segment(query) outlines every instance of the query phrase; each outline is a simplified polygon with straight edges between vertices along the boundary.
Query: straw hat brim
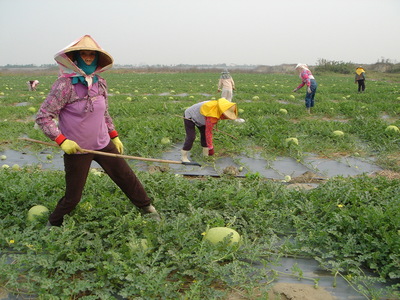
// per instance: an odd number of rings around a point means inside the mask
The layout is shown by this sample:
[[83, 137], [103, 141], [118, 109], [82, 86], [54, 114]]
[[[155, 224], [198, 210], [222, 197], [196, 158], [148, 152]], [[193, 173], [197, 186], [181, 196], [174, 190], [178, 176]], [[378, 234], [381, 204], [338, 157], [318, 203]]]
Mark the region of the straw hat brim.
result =
[[113, 59], [107, 52], [98, 50], [96, 49], [83, 48], [81, 49], [76, 49], [69, 51], [65, 53], [69, 58], [72, 61], [76, 60], [75, 59], [75, 54], [77, 51], [86, 50], [91, 50], [96, 51], [99, 53], [98, 62], [98, 67], [101, 68], [106, 67], [104, 66], [112, 65], [113, 63]]
[[229, 108], [229, 109], [222, 113], [225, 115], [226, 119], [227, 118], [232, 120], [237, 119], [237, 114], [236, 105], [234, 105]]
[[114, 61], [111, 55], [99, 46], [95, 40], [89, 35], [85, 35], [62, 50], [55, 55], [55, 60], [58, 62], [63, 53], [64, 54], [67, 55], [70, 60], [74, 62], [74, 56], [77, 51], [86, 50], [92, 51], [96, 51], [99, 53], [98, 64], [98, 68], [103, 68], [108, 66], [111, 67]]

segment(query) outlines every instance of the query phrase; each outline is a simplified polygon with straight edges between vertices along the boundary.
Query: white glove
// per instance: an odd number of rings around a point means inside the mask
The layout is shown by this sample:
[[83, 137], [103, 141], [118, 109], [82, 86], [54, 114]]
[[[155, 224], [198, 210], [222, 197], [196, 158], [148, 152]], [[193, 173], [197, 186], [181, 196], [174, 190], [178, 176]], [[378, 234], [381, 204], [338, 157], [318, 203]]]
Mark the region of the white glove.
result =
[[307, 87], [307, 92], [310, 93], [312, 92], [310, 87]]

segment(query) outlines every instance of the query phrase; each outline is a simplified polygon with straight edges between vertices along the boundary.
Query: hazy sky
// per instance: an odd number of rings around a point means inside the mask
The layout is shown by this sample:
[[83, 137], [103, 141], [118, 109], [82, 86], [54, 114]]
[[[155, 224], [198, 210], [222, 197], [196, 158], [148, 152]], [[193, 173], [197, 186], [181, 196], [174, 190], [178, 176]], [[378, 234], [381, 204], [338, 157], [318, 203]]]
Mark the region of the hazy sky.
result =
[[374, 63], [383, 58], [400, 63], [400, 0], [176, 0], [72, 0], [68, 1], [50, 0], [0, 0], [0, 65], [13, 64], [54, 64], [54, 54], [81, 36], [89, 34], [108, 52], [113, 56], [116, 64], [160, 64], [164, 65], [187, 64], [219, 64], [278, 65], [284, 63], [295, 63], [302, 62], [313, 66], [320, 59], [360, 63]]

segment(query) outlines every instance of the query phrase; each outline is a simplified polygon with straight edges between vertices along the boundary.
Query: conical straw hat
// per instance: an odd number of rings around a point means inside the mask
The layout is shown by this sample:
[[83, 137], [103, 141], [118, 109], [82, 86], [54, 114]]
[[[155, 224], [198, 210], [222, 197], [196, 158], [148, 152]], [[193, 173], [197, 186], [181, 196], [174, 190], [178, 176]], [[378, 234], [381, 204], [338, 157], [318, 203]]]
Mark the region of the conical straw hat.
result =
[[229, 101], [224, 98], [220, 98], [219, 100], [218, 98], [218, 106], [221, 113], [227, 118], [232, 120], [237, 119], [237, 107], [236, 103], [233, 103]]
[[237, 119], [237, 116], [236, 105], [234, 105], [232, 106], [228, 109], [223, 112], [224, 115], [229, 119], [233, 120]]
[[82, 50], [91, 50], [99, 52], [98, 67], [100, 69], [107, 69], [111, 68], [113, 63], [113, 59], [111, 55], [101, 48], [97, 42], [89, 35], [84, 35], [84, 36], [73, 42], [69, 45], [57, 53], [54, 58], [57, 62], [61, 64], [65, 64], [65, 54], [72, 61], [74, 61], [74, 52]]

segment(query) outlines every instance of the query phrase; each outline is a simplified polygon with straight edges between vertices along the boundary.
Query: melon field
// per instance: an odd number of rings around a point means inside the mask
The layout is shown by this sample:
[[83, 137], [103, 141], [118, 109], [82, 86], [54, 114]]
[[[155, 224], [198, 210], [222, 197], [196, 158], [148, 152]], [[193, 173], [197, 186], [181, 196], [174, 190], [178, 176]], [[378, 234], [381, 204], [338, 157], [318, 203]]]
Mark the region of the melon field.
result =
[[[339, 278], [363, 299], [399, 299], [400, 277], [400, 94], [400, 74], [367, 73], [366, 92], [358, 94], [353, 75], [314, 73], [318, 83], [316, 103], [311, 115], [307, 113], [304, 104], [305, 89], [291, 92], [301, 82], [296, 74], [260, 74], [231, 72], [237, 88], [232, 101], [238, 104], [239, 116], [246, 122], [221, 121], [214, 133], [215, 155], [204, 159], [198, 139], [191, 152], [192, 160], [211, 167], [217, 159], [258, 156], [272, 161], [277, 157], [289, 157], [299, 162], [309, 153], [321, 158], [331, 159], [352, 157], [372, 159], [382, 171], [354, 176], [335, 176], [322, 181], [312, 189], [289, 189], [283, 180], [270, 180], [251, 170], [241, 177], [231, 175], [190, 177], [175, 173], [167, 168], [142, 169], [134, 161], [128, 160], [162, 216], [160, 223], [142, 216], [102, 170], [90, 172], [80, 205], [65, 219], [64, 226], [47, 230], [47, 213], [28, 218], [28, 211], [35, 205], [45, 206], [51, 212], [64, 192], [64, 171], [56, 169], [45, 169], [39, 164], [15, 166], [9, 163], [4, 151], [31, 152], [52, 151], [47, 160], [63, 155], [59, 149], [18, 139], [24, 137], [50, 142], [41, 131], [34, 128], [35, 115], [57, 77], [56, 73], [0, 73], [0, 246], [0, 293], [36, 299], [274, 299], [270, 291], [275, 282], [284, 276], [310, 283], [316, 292], [321, 289], [319, 280], [297, 268], [279, 272], [273, 267], [284, 257], [312, 259], [333, 277], [332, 288], [339, 288]], [[161, 158], [166, 151], [179, 152], [185, 136], [182, 117], [184, 109], [200, 101], [220, 98], [217, 92], [219, 73], [140, 73], [114, 70], [102, 75], [107, 79], [109, 91], [109, 110], [125, 148], [124, 154], [152, 158]], [[240, 234], [240, 242], [232, 243], [229, 236], [216, 243], [204, 238], [208, 230], [215, 227], [228, 227]], [[28, 91], [25, 81], [34, 79], [41, 81], [37, 91]]]

